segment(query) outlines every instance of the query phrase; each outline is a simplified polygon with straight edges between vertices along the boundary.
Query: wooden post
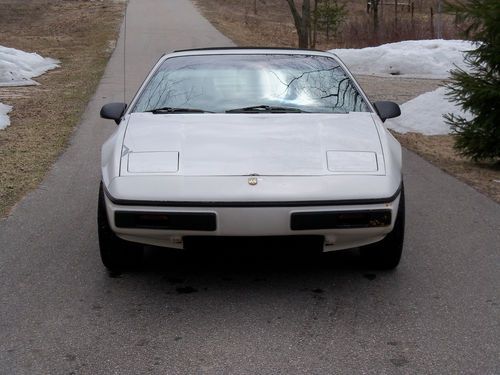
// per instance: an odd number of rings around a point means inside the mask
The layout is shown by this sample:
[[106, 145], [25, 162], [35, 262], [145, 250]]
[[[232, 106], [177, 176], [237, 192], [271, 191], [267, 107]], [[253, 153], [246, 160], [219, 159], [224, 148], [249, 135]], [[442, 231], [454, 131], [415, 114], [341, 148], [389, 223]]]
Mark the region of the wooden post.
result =
[[438, 0], [438, 11], [437, 30], [437, 37], [438, 39], [442, 39], [442, 0]]
[[414, 14], [414, 1], [412, 1], [411, 4], [411, 23], [412, 31], [413, 33], [415, 29]]
[[313, 21], [313, 35], [312, 39], [311, 48], [315, 48], [316, 47], [317, 37], [317, 27], [318, 9], [317, 11], [318, 4], [318, 0], [314, 0]]
[[379, 1], [381, 0], [371, 0], [372, 7], [373, 11], [374, 33], [376, 35], [378, 34], [379, 26], [379, 15], [378, 17]]
[[398, 23], [398, 0], [395, 0], [395, 11], [394, 15], [395, 19], [395, 31], [397, 31]]
[[433, 7], [431, 7], [430, 10], [430, 26], [431, 34], [431, 38], [434, 38], [434, 16]]

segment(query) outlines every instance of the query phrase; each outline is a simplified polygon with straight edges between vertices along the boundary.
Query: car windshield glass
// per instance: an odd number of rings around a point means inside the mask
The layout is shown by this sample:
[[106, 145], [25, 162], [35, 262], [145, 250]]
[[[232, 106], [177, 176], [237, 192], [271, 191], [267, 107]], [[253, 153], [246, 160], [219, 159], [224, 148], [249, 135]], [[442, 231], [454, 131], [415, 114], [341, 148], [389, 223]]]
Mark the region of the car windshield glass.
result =
[[133, 112], [153, 111], [159, 108], [190, 108], [208, 112], [253, 113], [280, 113], [321, 112], [332, 113], [365, 112], [369, 109], [353, 82], [335, 60], [326, 56], [270, 54], [254, 55], [223, 55], [176, 56], [165, 60], [146, 85], [133, 108]]

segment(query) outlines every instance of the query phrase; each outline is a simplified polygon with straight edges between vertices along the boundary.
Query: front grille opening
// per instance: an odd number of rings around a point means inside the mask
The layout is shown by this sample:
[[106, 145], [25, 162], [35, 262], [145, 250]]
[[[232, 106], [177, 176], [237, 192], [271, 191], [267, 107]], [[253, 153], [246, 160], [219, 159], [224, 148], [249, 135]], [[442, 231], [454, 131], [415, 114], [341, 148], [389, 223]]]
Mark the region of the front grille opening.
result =
[[313, 252], [323, 252], [324, 236], [312, 235], [297, 235], [295, 236], [259, 236], [255, 237], [251, 236], [183, 236], [184, 249], [188, 250], [215, 249], [237, 251], [251, 251], [257, 253], [261, 252], [263, 253], [287, 251], [291, 251], [312, 253]]

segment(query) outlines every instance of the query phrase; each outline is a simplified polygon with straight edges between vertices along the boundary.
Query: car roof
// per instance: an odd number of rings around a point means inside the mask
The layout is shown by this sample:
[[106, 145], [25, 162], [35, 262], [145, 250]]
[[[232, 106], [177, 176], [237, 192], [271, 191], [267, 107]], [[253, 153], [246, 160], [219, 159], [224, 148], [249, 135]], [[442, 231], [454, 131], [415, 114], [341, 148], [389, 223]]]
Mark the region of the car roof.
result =
[[286, 51], [299, 51], [312, 52], [310, 51], [318, 52], [322, 52], [322, 51], [314, 49], [295, 48], [287, 47], [256, 47], [249, 46], [251, 47], [217, 47], [197, 48], [187, 49], [175, 50], [174, 52], [202, 51], [209, 51], [224, 50], [222, 51], [230, 50], [234, 51], [235, 50], [263, 50], [267, 51], [271, 50]]
[[291, 55], [289, 54], [300, 55], [318, 55], [330, 57], [334, 56], [338, 58], [334, 53], [317, 50], [292, 48], [272, 47], [211, 47], [209, 48], [201, 48], [177, 50], [164, 55], [163, 57], [184, 56], [211, 55], [249, 54], [247, 55], [256, 54], [284, 54]]

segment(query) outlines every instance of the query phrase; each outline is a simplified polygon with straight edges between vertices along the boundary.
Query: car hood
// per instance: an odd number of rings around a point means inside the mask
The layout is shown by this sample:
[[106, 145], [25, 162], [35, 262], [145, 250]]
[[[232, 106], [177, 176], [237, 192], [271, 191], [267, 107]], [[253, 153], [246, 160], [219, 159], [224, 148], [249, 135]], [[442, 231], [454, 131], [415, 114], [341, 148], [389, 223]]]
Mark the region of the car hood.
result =
[[128, 122], [122, 148], [121, 175], [142, 174], [176, 174], [189, 176], [238, 175], [294, 175], [365, 174], [380, 175], [385, 174], [384, 160], [378, 132], [370, 113], [361, 112], [344, 114], [168, 114], [134, 113], [127, 117]]

